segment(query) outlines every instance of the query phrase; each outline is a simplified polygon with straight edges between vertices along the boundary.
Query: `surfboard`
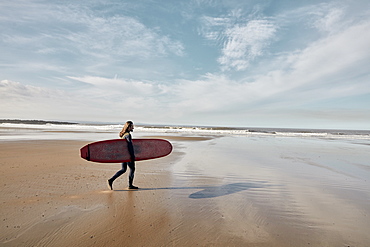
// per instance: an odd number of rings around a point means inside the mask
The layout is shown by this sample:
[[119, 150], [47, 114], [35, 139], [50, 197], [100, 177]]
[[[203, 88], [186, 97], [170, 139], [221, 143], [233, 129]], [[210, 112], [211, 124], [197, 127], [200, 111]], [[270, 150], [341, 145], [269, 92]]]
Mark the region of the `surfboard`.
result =
[[[130, 161], [130, 156], [127, 145], [127, 141], [124, 139], [114, 139], [110, 140], [107, 140], [95, 142], [86, 145], [81, 148], [80, 151], [81, 158], [85, 159], [89, 161], [97, 162], [102, 163], [115, 163], [126, 162]], [[172, 152], [172, 145], [169, 141], [161, 139], [133, 139], [133, 144], [135, 156], [135, 161], [145, 160], [158, 158], [166, 156]]]

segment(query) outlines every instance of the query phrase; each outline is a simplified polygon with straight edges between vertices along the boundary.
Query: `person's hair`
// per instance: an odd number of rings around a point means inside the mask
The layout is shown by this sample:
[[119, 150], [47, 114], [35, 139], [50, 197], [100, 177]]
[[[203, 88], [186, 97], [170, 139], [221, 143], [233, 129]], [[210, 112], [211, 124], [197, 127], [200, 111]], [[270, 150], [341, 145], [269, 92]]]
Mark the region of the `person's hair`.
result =
[[120, 138], [121, 137], [125, 134], [123, 133], [129, 132], [126, 130], [129, 130], [127, 129], [133, 125], [133, 122], [131, 121], [127, 121], [124, 125], [120, 133], [119, 134]]

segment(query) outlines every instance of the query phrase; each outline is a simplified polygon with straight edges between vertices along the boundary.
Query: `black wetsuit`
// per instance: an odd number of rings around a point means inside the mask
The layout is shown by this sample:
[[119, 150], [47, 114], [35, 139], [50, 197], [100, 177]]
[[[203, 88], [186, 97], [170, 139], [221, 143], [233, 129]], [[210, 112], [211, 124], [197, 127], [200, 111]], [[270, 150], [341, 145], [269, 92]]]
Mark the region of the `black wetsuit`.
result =
[[132, 141], [132, 137], [130, 133], [126, 132], [121, 138], [124, 139], [122, 138], [126, 139], [129, 152], [131, 157], [131, 161], [129, 162], [123, 162], [122, 165], [122, 169], [120, 170], [110, 179], [112, 182], [117, 178], [123, 174], [127, 171], [127, 165], [130, 169], [129, 180], [129, 186], [132, 186], [133, 184], [134, 175], [135, 171], [135, 157], [133, 145]]

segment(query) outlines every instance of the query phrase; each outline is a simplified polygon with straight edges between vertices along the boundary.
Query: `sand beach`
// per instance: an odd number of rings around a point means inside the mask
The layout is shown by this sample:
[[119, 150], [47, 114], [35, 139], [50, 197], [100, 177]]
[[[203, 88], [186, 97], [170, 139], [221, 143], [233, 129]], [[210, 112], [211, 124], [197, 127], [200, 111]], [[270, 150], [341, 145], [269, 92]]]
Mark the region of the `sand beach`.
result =
[[[107, 179], [120, 168], [120, 164], [104, 164], [85, 161], [79, 157], [79, 149], [84, 145], [104, 135], [89, 133], [87, 139], [52, 136], [45, 138], [32, 137], [12, 140], [4, 138], [0, 142], [1, 190], [0, 203], [0, 246], [308, 246], [370, 246], [370, 149], [369, 140], [334, 139], [272, 136], [199, 135], [179, 133], [163, 134], [162, 133], [133, 133], [133, 138], [152, 137], [167, 139], [173, 144], [174, 150], [169, 156], [152, 160], [137, 162], [135, 182], [140, 190], [127, 190], [127, 173], [115, 181], [113, 192], [107, 188]], [[6, 130], [6, 136], [11, 136], [12, 131]], [[106, 139], [111, 139], [110, 133]]]

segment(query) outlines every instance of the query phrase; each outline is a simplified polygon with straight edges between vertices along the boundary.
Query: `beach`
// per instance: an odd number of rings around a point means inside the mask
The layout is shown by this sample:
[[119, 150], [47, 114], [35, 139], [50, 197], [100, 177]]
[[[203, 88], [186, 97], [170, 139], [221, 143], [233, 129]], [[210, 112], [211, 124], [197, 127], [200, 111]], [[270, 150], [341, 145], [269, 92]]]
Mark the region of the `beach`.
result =
[[27, 134], [6, 130], [6, 136], [21, 135], [28, 137], [14, 139], [4, 138], [0, 142], [1, 188], [1, 201], [0, 246], [278, 246], [370, 246], [370, 149], [369, 140], [337, 139], [315, 137], [259, 135], [208, 135], [188, 133], [133, 132], [133, 138], [161, 138], [169, 140], [173, 145], [173, 152], [164, 158], [136, 162], [135, 184], [140, 190], [128, 190], [127, 173], [116, 180], [113, 191], [107, 188], [107, 180], [120, 168], [120, 164], [106, 164], [89, 162], [80, 158], [79, 149], [88, 143], [101, 138], [112, 139], [117, 133], [92, 132], [80, 137], [75, 133], [62, 130], [63, 138], [51, 131], [43, 131], [31, 136], [34, 130], [27, 130]]

